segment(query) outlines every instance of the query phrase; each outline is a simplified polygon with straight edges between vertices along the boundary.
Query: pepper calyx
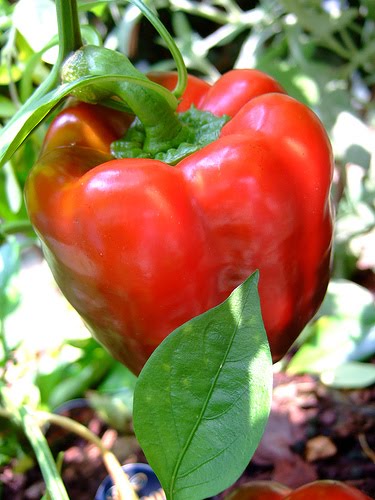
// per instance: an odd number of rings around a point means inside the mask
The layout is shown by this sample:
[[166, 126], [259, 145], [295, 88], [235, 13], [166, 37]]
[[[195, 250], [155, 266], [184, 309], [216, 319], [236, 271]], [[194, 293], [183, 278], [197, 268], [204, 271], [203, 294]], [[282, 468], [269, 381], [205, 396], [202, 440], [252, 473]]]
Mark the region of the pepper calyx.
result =
[[136, 119], [123, 138], [114, 141], [111, 145], [111, 155], [118, 159], [123, 158], [151, 158], [159, 160], [170, 165], [175, 165], [184, 158], [214, 141], [219, 137], [222, 128], [225, 124], [231, 118], [227, 115], [219, 116], [214, 115], [210, 112], [197, 109], [193, 104], [188, 111], [176, 114], [182, 126], [179, 134], [171, 142], [159, 143], [157, 150], [151, 151], [145, 147], [147, 136], [146, 131], [142, 123]]

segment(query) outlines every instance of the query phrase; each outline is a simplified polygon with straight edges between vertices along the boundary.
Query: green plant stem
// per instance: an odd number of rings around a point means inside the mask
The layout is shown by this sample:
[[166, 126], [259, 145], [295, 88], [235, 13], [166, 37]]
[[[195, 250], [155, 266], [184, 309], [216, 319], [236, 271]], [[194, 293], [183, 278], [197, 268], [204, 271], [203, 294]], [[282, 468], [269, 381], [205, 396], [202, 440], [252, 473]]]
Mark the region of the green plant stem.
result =
[[[3, 355], [5, 363], [10, 360], [11, 358], [11, 351], [6, 340], [5, 333], [4, 322], [3, 318], [0, 317], [0, 338], [1, 346], [3, 350]], [[5, 370], [6, 364], [5, 365], [5, 367], [1, 369], [1, 371], [0, 380], [5, 383], [5, 374], [6, 374]]]
[[[185, 90], [187, 83], [187, 69], [180, 51], [177, 46], [173, 38], [154, 12], [144, 3], [144, 0], [124, 0], [124, 2], [129, 3], [137, 7], [154, 27], [166, 44], [175, 62], [178, 75], [178, 81], [174, 90], [171, 91], [174, 96], [178, 98], [181, 97]], [[85, 6], [90, 5], [95, 6], [97, 2], [94, 0], [86, 0]], [[102, 1], [111, 4], [114, 0], [104, 0]], [[226, 18], [223, 14], [223, 23]]]
[[340, 44], [332, 35], [328, 35], [328, 36], [321, 40], [322, 45], [331, 50], [339, 56], [343, 58], [344, 59], [350, 60], [352, 55], [352, 53], [347, 49]]
[[58, 26], [59, 50], [58, 57], [48, 77], [35, 91], [25, 104], [30, 104], [46, 94], [58, 85], [61, 67], [65, 59], [74, 51], [82, 46], [82, 42], [76, 0], [56, 0], [56, 11]]
[[[40, 456], [42, 451], [44, 456], [53, 461], [52, 456], [44, 437], [40, 430], [40, 426], [48, 423], [57, 425], [75, 434], [92, 443], [98, 447], [102, 455], [104, 463], [110, 476], [117, 490], [118, 500], [138, 500], [138, 496], [135, 492], [121, 466], [114, 454], [103, 444], [101, 440], [86, 427], [79, 423], [67, 417], [43, 411], [37, 411], [31, 412], [22, 407], [19, 411], [20, 418], [16, 419], [21, 422], [25, 433], [33, 447], [39, 462], [39, 458], [44, 459]], [[0, 407], [0, 417], [13, 418], [14, 416], [13, 412]], [[63, 496], [52, 496], [52, 498], [66, 498]], [[39, 426], [32, 425], [36, 421]]]
[[0, 318], [0, 337], [1, 343], [4, 353], [4, 357], [5, 359], [9, 359], [9, 353], [10, 351], [8, 345], [6, 341], [5, 336], [4, 322], [2, 318]]
[[176, 64], [178, 75], [178, 81], [176, 86], [172, 93], [178, 98], [182, 96], [185, 90], [187, 83], [187, 70], [181, 54], [173, 38], [165, 27], [154, 13], [140, 0], [127, 0], [133, 4], [144, 14], [161, 36], [168, 47]]
[[354, 54], [357, 50], [356, 46], [348, 30], [346, 29], [341, 29], [339, 32], [340, 35], [342, 40], [343, 41], [346, 48], [351, 54]]
[[23, 220], [8, 221], [1, 224], [0, 229], [0, 237], [2, 236], [20, 233], [28, 231], [33, 231], [33, 228], [30, 221], [27, 219], [21, 219]]
[[59, 46], [59, 55], [58, 62], [62, 63], [65, 58], [72, 52], [82, 46], [82, 42], [78, 14], [77, 4], [76, 0], [56, 0], [56, 11], [58, 24]]
[[121, 466], [114, 454], [107, 448], [103, 444], [101, 440], [86, 427], [70, 418], [55, 414], [46, 412], [38, 411], [35, 415], [41, 424], [47, 423], [52, 423], [57, 425], [78, 435], [97, 446], [100, 450], [108, 472], [112, 478], [113, 482], [116, 486], [119, 500], [137, 500], [138, 497], [129, 482], [126, 475], [123, 471]]
[[70, 500], [60, 476], [57, 471], [56, 466], [51, 451], [45, 438], [39, 426], [35, 421], [35, 416], [24, 408], [19, 408], [18, 413], [17, 420], [19, 420], [24, 432], [28, 439], [34, 451], [43, 474], [47, 489], [51, 497], [55, 500]]
[[12, 79], [12, 60], [15, 47], [16, 30], [14, 26], [11, 26], [7, 43], [2, 49], [2, 58], [5, 63], [9, 76], [9, 93], [12, 101], [17, 108], [21, 107], [20, 106], [20, 101], [15, 83]]
[[146, 131], [146, 138], [143, 149], [148, 153], [153, 154], [176, 147], [185, 140], [185, 131], [175, 112], [177, 105], [177, 100], [168, 90], [169, 98], [165, 98], [165, 88], [162, 93], [153, 89], [161, 86], [151, 82], [140, 72], [136, 69], [125, 55], [106, 48], [86, 45], [72, 55], [65, 63], [62, 70], [62, 78], [64, 83], [71, 83], [76, 81], [80, 78], [102, 76], [113, 74], [130, 78], [131, 82], [121, 81], [121, 79], [88, 87], [73, 94], [80, 100], [88, 102], [102, 102], [106, 99], [116, 96], [123, 102], [127, 104], [142, 123]]
[[81, 47], [82, 43], [80, 32], [76, 0], [56, 0], [56, 11], [58, 23], [59, 51], [57, 60], [47, 78], [34, 92], [1, 131], [3, 136], [19, 121], [26, 112], [31, 110], [37, 102], [45, 96], [59, 84], [61, 67], [64, 61], [72, 52]]

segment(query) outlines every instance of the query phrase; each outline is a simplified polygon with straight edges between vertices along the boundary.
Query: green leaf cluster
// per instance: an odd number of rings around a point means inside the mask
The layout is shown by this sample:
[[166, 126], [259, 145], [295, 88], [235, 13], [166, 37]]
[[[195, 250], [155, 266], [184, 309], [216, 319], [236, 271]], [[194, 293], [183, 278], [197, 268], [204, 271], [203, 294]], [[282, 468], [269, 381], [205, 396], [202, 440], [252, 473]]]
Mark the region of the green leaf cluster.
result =
[[334, 386], [346, 388], [356, 388], [371, 385], [375, 380], [374, 366], [369, 364], [356, 362], [368, 358], [375, 353], [375, 306], [372, 293], [367, 289], [348, 280], [332, 280], [329, 286], [327, 294], [319, 313], [317, 320], [309, 326], [303, 334], [301, 346], [288, 364], [288, 372], [293, 373], [304, 373], [308, 372], [319, 374], [323, 382]]

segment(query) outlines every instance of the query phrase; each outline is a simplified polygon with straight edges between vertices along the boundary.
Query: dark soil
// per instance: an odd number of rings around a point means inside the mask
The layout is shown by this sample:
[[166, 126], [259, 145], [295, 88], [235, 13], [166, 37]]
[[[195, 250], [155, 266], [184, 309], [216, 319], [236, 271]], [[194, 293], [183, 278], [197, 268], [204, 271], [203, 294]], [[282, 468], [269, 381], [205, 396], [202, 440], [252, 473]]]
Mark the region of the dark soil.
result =
[[[347, 482], [366, 493], [371, 498], [375, 498], [375, 387], [353, 391], [339, 391], [326, 388], [309, 376], [288, 376], [276, 373], [272, 411], [267, 428], [258, 450], [237, 484], [256, 479], [272, 479], [294, 488], [317, 479], [333, 479]], [[63, 478], [71, 500], [93, 500], [100, 483], [107, 476], [98, 448], [53, 426], [47, 432], [48, 441], [55, 454], [64, 449]], [[96, 434], [101, 437], [106, 445], [111, 447], [121, 463], [146, 461], [131, 431], [123, 435], [106, 426], [90, 407], [79, 406], [64, 413], [85, 424]], [[0, 480], [3, 484], [3, 500], [29, 500], [40, 499], [44, 492], [44, 483], [37, 466], [22, 474], [15, 474], [9, 465], [0, 471]], [[223, 498], [223, 494], [216, 498]]]

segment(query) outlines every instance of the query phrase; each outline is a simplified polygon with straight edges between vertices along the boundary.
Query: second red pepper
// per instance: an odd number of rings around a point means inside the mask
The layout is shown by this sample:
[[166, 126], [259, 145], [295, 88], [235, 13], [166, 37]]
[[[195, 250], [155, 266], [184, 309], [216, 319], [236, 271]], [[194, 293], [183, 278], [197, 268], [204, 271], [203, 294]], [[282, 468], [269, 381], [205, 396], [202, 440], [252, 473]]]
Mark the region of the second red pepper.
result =
[[[95, 337], [118, 359], [138, 373], [156, 346], [175, 328], [226, 299], [232, 290], [258, 268], [260, 272], [259, 290], [263, 317], [274, 361], [282, 357], [320, 305], [329, 280], [332, 233], [332, 219], [329, 197], [333, 166], [330, 144], [323, 126], [312, 111], [286, 94], [273, 79], [255, 70], [236, 70], [225, 74], [213, 87], [191, 76], [178, 110], [186, 110], [192, 103], [199, 109], [230, 117], [217, 139], [172, 166], [155, 159], [111, 159], [109, 152], [111, 142], [119, 138], [130, 122], [129, 117], [96, 105], [78, 104], [62, 111], [51, 125], [40, 159], [30, 174], [26, 188], [26, 201], [31, 220], [42, 241], [46, 257], [61, 290], [85, 321]], [[174, 86], [176, 78], [173, 74], [155, 74], [150, 77], [169, 88]]]

